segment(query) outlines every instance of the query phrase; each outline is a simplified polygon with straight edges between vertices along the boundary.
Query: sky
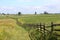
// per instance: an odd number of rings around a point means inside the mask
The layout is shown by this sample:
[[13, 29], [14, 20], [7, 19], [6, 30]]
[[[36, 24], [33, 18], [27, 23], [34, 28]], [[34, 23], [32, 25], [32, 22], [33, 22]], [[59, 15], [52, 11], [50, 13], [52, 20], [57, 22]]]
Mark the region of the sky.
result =
[[19, 12], [22, 12], [22, 14], [32, 14], [36, 11], [39, 15], [39, 13], [44, 13], [42, 12], [46, 11], [50, 13], [60, 13], [60, 0], [0, 0], [0, 13], [6, 13], [15, 14]]

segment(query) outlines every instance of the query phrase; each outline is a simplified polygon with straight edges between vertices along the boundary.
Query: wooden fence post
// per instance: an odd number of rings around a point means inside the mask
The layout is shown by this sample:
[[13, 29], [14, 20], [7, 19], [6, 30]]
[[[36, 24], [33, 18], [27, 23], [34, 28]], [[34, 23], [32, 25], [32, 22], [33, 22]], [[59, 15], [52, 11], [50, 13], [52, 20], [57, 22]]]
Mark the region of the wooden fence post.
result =
[[44, 35], [43, 33], [44, 37], [44, 40], [46, 40], [45, 36], [46, 38], [45, 33], [45, 24], [43, 24], [43, 29]]
[[42, 31], [42, 27], [41, 26], [42, 26], [40, 22], [40, 26], [39, 25], [40, 31]]
[[51, 22], [51, 33], [53, 33], [53, 22]]

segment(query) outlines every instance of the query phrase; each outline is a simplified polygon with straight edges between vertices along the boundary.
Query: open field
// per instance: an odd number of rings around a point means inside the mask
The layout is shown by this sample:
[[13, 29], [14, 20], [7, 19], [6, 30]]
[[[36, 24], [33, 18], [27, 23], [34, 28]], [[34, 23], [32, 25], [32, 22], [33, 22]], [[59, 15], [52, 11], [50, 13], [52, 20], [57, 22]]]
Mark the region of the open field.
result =
[[[3, 40], [30, 40], [29, 36], [28, 31], [26, 31], [23, 27], [16, 24], [16, 20], [15, 19], [19, 19], [18, 20], [19, 22], [23, 24], [27, 24], [25, 23], [30, 24], [35, 24], [39, 23], [37, 24], [41, 23], [45, 23], [46, 25], [50, 25], [51, 22], [58, 24], [59, 23], [60, 25], [60, 14], [45, 14], [47, 15], [43, 14], [38, 14], [40, 15], [19, 15], [21, 16], [15, 15], [5, 15], [1, 16], [0, 14], [0, 39]], [[56, 27], [53, 28], [55, 29], [60, 29], [60, 26], [56, 26]], [[50, 27], [46, 28], [46, 29], [50, 30]], [[59, 30], [57, 33], [60, 34]], [[14, 19], [11, 18], [16, 18]]]

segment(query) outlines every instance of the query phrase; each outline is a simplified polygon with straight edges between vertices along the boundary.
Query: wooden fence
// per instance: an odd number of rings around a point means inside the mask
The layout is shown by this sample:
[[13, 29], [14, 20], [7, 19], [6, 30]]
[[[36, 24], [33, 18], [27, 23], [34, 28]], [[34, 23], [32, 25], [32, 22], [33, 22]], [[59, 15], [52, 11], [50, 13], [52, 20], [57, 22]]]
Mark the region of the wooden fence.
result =
[[[51, 25], [49, 26], [45, 26], [45, 24], [40, 24], [42, 23], [38, 24], [24, 24], [27, 26], [34, 27], [32, 28], [37, 28], [41, 31], [43, 31], [44, 36], [44, 40], [45, 40], [45, 32], [47, 32], [51, 34], [53, 33], [55, 35], [59, 37], [60, 37], [60, 34], [55, 34], [54, 31], [59, 31], [60, 33], [60, 29], [54, 29], [55, 26], [60, 26], [60, 24], [56, 24], [52, 22], [51, 21]], [[46, 27], [50, 27], [51, 29], [52, 30], [47, 30]]]

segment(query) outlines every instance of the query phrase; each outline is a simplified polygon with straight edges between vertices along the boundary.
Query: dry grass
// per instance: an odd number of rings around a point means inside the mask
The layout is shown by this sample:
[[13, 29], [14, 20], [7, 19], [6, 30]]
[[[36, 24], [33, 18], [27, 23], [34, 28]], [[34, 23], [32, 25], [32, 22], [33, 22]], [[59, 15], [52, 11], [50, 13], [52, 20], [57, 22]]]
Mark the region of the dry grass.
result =
[[21, 27], [20, 27], [17, 25], [15, 20], [11, 19], [0, 19], [0, 40], [30, 40], [29, 35], [28, 37], [28, 32]]

